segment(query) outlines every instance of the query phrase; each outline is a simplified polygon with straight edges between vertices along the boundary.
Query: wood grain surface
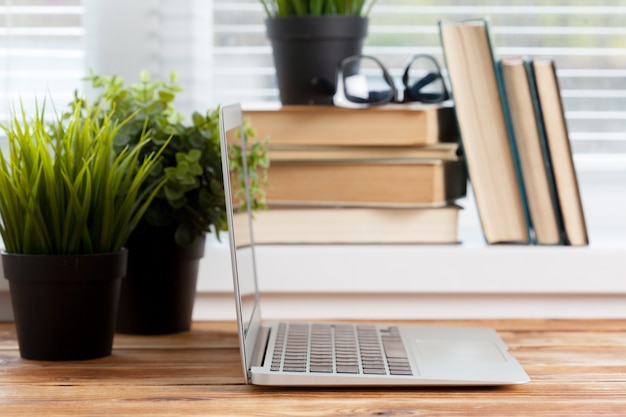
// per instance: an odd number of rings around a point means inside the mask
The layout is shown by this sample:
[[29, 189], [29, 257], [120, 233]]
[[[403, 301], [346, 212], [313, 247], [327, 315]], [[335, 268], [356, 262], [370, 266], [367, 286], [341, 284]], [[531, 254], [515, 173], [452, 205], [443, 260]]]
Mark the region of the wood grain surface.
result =
[[235, 324], [231, 322], [196, 322], [189, 333], [164, 336], [136, 336], [116, 335], [113, 355], [102, 359], [72, 362], [39, 362], [20, 359], [13, 323], [0, 323], [0, 416], [211, 416], [457, 416], [626, 416], [626, 320], [473, 320], [469, 321], [423, 321], [402, 323], [482, 326], [495, 327], [532, 379], [529, 384], [497, 388], [348, 388], [306, 389], [264, 388], [245, 385], [240, 364]]

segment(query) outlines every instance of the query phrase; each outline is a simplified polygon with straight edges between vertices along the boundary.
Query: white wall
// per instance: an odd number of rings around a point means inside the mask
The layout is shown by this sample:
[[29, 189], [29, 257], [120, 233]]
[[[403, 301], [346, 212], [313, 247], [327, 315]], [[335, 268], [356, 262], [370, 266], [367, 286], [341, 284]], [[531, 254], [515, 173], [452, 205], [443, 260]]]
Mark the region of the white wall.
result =
[[85, 13], [84, 15], [86, 32], [85, 37], [86, 67], [102, 75], [119, 75], [129, 82], [137, 82], [141, 71], [146, 70], [159, 75], [160, 65], [160, 43], [158, 33], [160, 25], [158, 11], [159, 0], [144, 0], [140, 1], [112, 0], [103, 1], [95, 0], [84, 0]]
[[[605, 158], [600, 162], [581, 156], [576, 156], [591, 241], [589, 248], [484, 247], [472, 198], [463, 203], [466, 208], [461, 217], [460, 236], [464, 243], [460, 246], [418, 247], [264, 247], [258, 249], [260, 286], [270, 304], [266, 306], [270, 316], [290, 312], [303, 316], [345, 316], [365, 317], [383, 312], [397, 317], [430, 316], [534, 315], [549, 316], [626, 316], [624, 259], [626, 254], [626, 161], [625, 157]], [[141, 69], [148, 69], [156, 76], [164, 77], [162, 46], [156, 33], [165, 27], [155, 11], [163, 0], [128, 1], [124, 0], [85, 0], [86, 18], [95, 20], [87, 25], [90, 29], [86, 34], [87, 66], [102, 74], [120, 74], [128, 81], [136, 80]], [[199, 288], [198, 318], [217, 318], [231, 315], [231, 285], [228, 251], [224, 244], [209, 241], [202, 267]], [[10, 318], [7, 281], [0, 278], [0, 320]], [[205, 5], [211, 0], [167, 0], [170, 4], [193, 10], [211, 10]], [[190, 45], [194, 59], [211, 59], [202, 49], [213, 43], [201, 37], [198, 43]], [[211, 16], [194, 14], [191, 31], [200, 31]], [[194, 65], [192, 72], [202, 71], [211, 65]], [[191, 74], [190, 79], [211, 79], [198, 74]], [[212, 91], [211, 85], [197, 85], [203, 91]], [[203, 108], [198, 103], [192, 108]], [[122, 4], [125, 13], [119, 13]], [[372, 308], [378, 302], [381, 308]]]

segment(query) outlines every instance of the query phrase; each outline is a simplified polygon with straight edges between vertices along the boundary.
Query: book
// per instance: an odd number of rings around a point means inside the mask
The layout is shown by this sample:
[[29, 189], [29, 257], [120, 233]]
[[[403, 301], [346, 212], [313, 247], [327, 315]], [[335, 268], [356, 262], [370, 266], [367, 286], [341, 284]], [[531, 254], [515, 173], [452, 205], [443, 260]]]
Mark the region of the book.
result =
[[558, 210], [555, 187], [546, 146], [545, 138], [538, 114], [538, 103], [536, 99], [534, 83], [528, 60], [521, 58], [507, 58], [500, 61], [500, 68], [502, 72], [508, 106], [508, 113], [512, 122], [513, 134], [519, 157], [524, 186], [530, 215], [530, 221], [535, 237], [536, 243], [546, 245], [557, 245], [562, 243], [560, 214]]
[[[437, 208], [405, 208], [359, 207], [270, 207], [269, 210], [255, 211], [252, 222], [255, 242], [261, 244], [451, 244], [458, 243], [458, 215], [461, 207], [454, 205]], [[235, 221], [247, 221], [247, 214], [238, 212], [235, 216]]]
[[362, 160], [378, 161], [383, 160], [412, 160], [416, 159], [435, 160], [457, 160], [459, 156], [459, 143], [440, 143], [431, 145], [415, 147], [404, 146], [324, 146], [306, 145], [302, 146], [294, 145], [278, 145], [269, 147], [269, 154], [271, 162], [288, 161], [339, 161], [348, 162]]
[[565, 116], [554, 61], [547, 59], [533, 59], [532, 68], [539, 104], [542, 122], [547, 142], [556, 189], [557, 198], [562, 219], [565, 243], [569, 245], [578, 246], [587, 245], [589, 241], [580, 193], [574, 165]]
[[425, 206], [442, 206], [455, 199], [466, 196], [466, 177], [464, 161], [460, 159], [451, 161], [437, 160], [407, 159], [409, 160], [358, 160], [349, 162], [337, 161], [273, 161], [268, 170], [268, 186], [266, 190], [266, 199], [270, 204], [275, 203], [322, 205], [346, 205]]
[[439, 25], [443, 49], [449, 75], [461, 141], [468, 168], [469, 178], [475, 197], [485, 239], [489, 244], [498, 243], [529, 243], [530, 238], [526, 208], [518, 165], [512, 144], [509, 137], [509, 128], [504, 114], [500, 83], [496, 71], [487, 22], [483, 19], [478, 21], [450, 22], [441, 21]]
[[257, 137], [269, 139], [270, 146], [277, 145], [387, 146], [421, 146], [445, 142], [458, 142], [458, 134], [453, 107], [449, 104], [433, 104], [411, 103], [409, 104], [392, 104], [364, 109], [349, 109], [330, 106], [286, 106], [273, 110], [246, 110], [245, 115], [257, 132]]

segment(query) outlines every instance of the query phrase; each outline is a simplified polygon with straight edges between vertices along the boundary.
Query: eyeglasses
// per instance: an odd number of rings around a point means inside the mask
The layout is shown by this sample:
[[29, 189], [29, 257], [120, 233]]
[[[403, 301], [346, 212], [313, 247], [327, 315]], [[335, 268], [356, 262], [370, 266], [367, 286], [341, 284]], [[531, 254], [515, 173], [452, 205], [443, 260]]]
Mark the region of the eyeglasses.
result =
[[390, 103], [422, 102], [427, 103], [440, 103], [450, 98], [438, 64], [433, 56], [421, 54], [410, 57], [404, 68], [402, 78], [402, 86], [398, 88], [394, 80], [385, 66], [375, 57], [363, 55], [350, 56], [341, 60], [338, 65], [335, 89], [327, 80], [315, 79], [311, 83], [333, 95], [333, 103], [338, 107], [363, 108]]

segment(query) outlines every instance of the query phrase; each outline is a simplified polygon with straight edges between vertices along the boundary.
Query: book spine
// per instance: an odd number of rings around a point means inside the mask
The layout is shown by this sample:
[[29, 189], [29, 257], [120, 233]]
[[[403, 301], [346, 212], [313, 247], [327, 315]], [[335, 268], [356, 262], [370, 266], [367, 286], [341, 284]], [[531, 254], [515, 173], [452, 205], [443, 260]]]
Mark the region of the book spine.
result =
[[569, 138], [566, 117], [565, 117], [560, 87], [555, 64], [553, 60], [535, 59], [532, 63], [535, 80], [539, 106], [545, 131], [545, 135], [550, 158], [552, 162], [552, 171], [554, 178], [559, 211], [563, 221], [563, 228], [564, 244], [575, 246], [588, 245], [589, 241], [582, 202], [572, 154], [571, 144]]
[[[521, 164], [511, 116], [511, 111], [505, 86], [502, 68], [502, 60], [494, 61], [494, 67], [504, 116], [506, 129], [511, 151], [511, 155], [522, 202], [525, 220], [528, 233], [528, 243], [536, 244], [537, 240], [533, 230], [533, 226], [529, 208], [528, 199], [526, 191], [526, 185], [524, 182]], [[494, 53], [493, 45], [490, 44], [493, 57]], [[488, 30], [488, 23], [486, 23], [486, 30]]]
[[[450, 80], [460, 141], [467, 162], [466, 167], [476, 201], [485, 240], [488, 244], [499, 243], [508, 243], [529, 244], [531, 233], [529, 214], [521, 174], [520, 165], [512, 138], [510, 134], [511, 129], [504, 113], [504, 101], [502, 95], [502, 80], [497, 69], [487, 21], [483, 19], [473, 19], [462, 22], [439, 21], [440, 40], [444, 50], [444, 57]], [[495, 153], [488, 150], [490, 145], [479, 128], [494, 123], [493, 129], [489, 129], [490, 140], [495, 140], [495, 148], [507, 152], [498, 156], [499, 160], [493, 160], [495, 168], [491, 170], [486, 166]], [[485, 82], [490, 90], [488, 105], [485, 112], [475, 107], [475, 101], [480, 98], [476, 85]], [[475, 50], [483, 60], [473, 67], [470, 61]], [[476, 31], [483, 31], [481, 38], [475, 36]], [[467, 44], [461, 41], [461, 36], [467, 36]], [[473, 39], [478, 40], [478, 44], [470, 44]], [[493, 116], [496, 120], [488, 121], [489, 116]], [[493, 195], [501, 190], [502, 196]], [[502, 174], [502, 181], [498, 180]]]
[[555, 214], [560, 232], [560, 244], [563, 244], [565, 240], [564, 235], [564, 226], [556, 190], [556, 186], [551, 159], [547, 142], [542, 113], [541, 112], [536, 83], [531, 61], [528, 59], [525, 60], [526, 73], [529, 81], [531, 97], [537, 122], [537, 129], [540, 140], [540, 144], [546, 168], [552, 203], [555, 208]]

